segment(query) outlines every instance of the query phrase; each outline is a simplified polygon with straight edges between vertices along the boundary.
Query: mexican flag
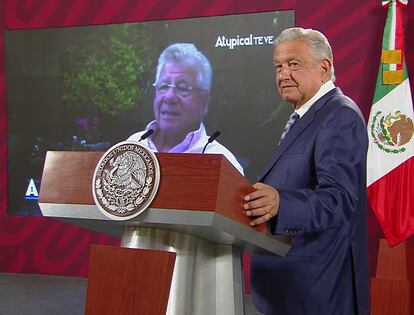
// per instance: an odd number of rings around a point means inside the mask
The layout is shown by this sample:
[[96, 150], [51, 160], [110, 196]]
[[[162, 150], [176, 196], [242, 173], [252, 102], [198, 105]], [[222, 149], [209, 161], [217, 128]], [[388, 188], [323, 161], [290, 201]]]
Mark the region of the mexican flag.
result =
[[414, 234], [414, 145], [413, 106], [408, 75], [404, 55], [404, 33], [402, 11], [407, 4], [407, 0], [382, 1], [383, 6], [389, 9], [384, 30], [381, 61], [373, 102], [367, 127], [369, 139], [369, 146], [367, 160], [367, 187], [369, 201], [383, 230], [388, 243], [392, 246], [397, 244]]

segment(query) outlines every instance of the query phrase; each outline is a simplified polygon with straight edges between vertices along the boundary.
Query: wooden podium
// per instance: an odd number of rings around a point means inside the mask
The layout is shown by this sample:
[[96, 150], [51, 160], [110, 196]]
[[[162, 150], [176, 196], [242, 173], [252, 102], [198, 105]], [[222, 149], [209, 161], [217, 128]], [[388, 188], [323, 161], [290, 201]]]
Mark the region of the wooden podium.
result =
[[378, 260], [376, 273], [376, 277], [371, 279], [371, 315], [414, 315], [414, 272], [413, 268], [414, 264], [414, 240], [408, 239], [393, 247], [389, 246], [385, 239], [381, 239], [379, 247]]
[[[86, 307], [86, 315], [124, 314], [213, 315], [244, 315], [242, 260], [242, 251], [259, 252], [265, 255], [285, 255], [290, 248], [288, 237], [268, 235], [266, 224], [252, 229], [249, 218], [242, 212], [243, 196], [253, 190], [252, 186], [222, 155], [210, 154], [179, 154], [157, 153], [161, 174], [159, 189], [149, 208], [135, 218], [125, 221], [115, 221], [102, 214], [94, 202], [92, 192], [92, 181], [94, 170], [103, 152], [51, 151], [47, 153], [42, 179], [39, 202], [42, 214], [116, 237], [121, 238], [121, 248], [92, 248]], [[135, 292], [144, 288], [155, 294], [148, 294], [145, 301], [136, 301], [126, 306], [114, 297], [105, 293], [117, 279], [117, 292], [130, 292], [128, 297], [123, 296], [120, 300], [144, 299]], [[147, 260], [144, 268], [140, 264], [139, 256], [154, 257], [154, 263], [164, 260], [164, 267], [150, 268], [153, 264]], [[131, 258], [132, 264], [122, 263], [123, 268], [141, 268], [138, 273], [117, 272], [116, 265]], [[160, 311], [145, 311], [139, 308], [149, 302]], [[168, 270], [173, 267], [171, 286], [161, 286], [169, 276]], [[162, 295], [169, 290], [168, 305], [163, 309]], [[111, 275], [99, 276], [99, 270], [106, 273], [112, 269]], [[118, 310], [109, 309], [108, 305], [120, 305]], [[130, 253], [131, 248], [135, 249], [136, 257]], [[126, 278], [123, 284], [119, 277]], [[130, 289], [132, 284], [136, 290]], [[149, 273], [156, 272], [152, 277]]]

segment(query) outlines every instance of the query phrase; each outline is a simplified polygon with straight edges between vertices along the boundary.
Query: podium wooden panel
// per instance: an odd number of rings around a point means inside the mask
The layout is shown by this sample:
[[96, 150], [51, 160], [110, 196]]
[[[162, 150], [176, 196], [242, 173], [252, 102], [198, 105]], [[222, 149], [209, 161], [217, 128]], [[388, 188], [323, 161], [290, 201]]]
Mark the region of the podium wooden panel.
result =
[[[242, 209], [243, 196], [252, 191], [253, 187], [222, 155], [210, 154], [206, 155], [196, 154], [182, 154], [156, 153], [161, 171], [161, 179], [158, 191], [150, 207], [156, 209], [168, 209], [212, 211], [225, 215], [232, 219], [245, 225], [249, 225], [250, 219], [241, 211], [235, 211], [235, 209]], [[92, 179], [95, 168], [103, 152], [50, 151], [47, 155], [43, 174], [39, 204], [74, 204], [95, 205], [92, 192]], [[266, 234], [266, 225], [261, 225], [255, 229]]]
[[389, 246], [385, 239], [381, 239], [379, 249], [376, 277], [371, 279], [371, 315], [414, 315], [414, 240], [406, 240], [399, 244], [393, 247]]
[[172, 252], [121, 248], [111, 246], [93, 245], [90, 252], [90, 263], [88, 279], [87, 298], [85, 308], [85, 315], [123, 315], [127, 314], [152, 315], [165, 315], [167, 307], [176, 254]]

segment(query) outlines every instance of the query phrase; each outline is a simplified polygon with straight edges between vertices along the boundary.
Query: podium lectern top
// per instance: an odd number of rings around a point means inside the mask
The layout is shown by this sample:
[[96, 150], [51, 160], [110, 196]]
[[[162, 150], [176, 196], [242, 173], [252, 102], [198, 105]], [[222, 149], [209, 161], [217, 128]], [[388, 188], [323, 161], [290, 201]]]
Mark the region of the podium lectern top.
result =
[[71, 223], [117, 237], [121, 237], [124, 226], [144, 226], [177, 231], [194, 235], [216, 243], [237, 245], [248, 251], [264, 250], [272, 254], [285, 255], [290, 247], [288, 237], [269, 235], [265, 224], [254, 228], [250, 226], [250, 220], [243, 212], [243, 197], [253, 190], [252, 186], [227, 160], [224, 156], [217, 154], [188, 154], [156, 153], [161, 171], [160, 185], [157, 194], [147, 210], [133, 219], [125, 221], [113, 221], [102, 214], [94, 202], [92, 191], [92, 180], [95, 167], [104, 152], [48, 151], [46, 158], [40, 192], [39, 205], [44, 216], [55, 217]]

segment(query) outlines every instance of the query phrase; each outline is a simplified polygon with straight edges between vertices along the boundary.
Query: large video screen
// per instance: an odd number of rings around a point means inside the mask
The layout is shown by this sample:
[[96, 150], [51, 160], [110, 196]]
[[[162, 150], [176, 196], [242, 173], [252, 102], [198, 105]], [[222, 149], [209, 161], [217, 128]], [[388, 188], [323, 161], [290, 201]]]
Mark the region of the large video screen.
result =
[[109, 25], [23, 30], [13, 30], [5, 32], [5, 47], [8, 147], [8, 214], [27, 215], [42, 215], [37, 203], [46, 151], [51, 150], [87, 150], [104, 151], [118, 142], [128, 139], [132, 134], [144, 130], [154, 119], [154, 101], [157, 91], [172, 89], [186, 98], [186, 87], [180, 87], [178, 82], [155, 85], [158, 59], [162, 51], [173, 43], [192, 43], [208, 60], [213, 71], [208, 110], [202, 120], [208, 136], [218, 130], [222, 133], [216, 140], [231, 152], [242, 167], [246, 177], [253, 183], [276, 144], [291, 110], [289, 106], [283, 103], [277, 94], [272, 62], [274, 38], [285, 28], [294, 26], [294, 11], [289, 11], [272, 12]]

